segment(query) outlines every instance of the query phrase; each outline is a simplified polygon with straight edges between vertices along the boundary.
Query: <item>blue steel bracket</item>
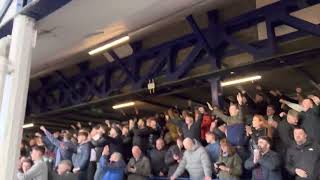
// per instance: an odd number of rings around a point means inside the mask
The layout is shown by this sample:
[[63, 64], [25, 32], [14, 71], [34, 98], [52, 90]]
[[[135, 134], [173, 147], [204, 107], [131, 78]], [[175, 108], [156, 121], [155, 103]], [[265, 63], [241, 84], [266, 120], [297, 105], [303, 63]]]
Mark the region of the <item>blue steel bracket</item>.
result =
[[[131, 85], [132, 90], [139, 89], [144, 86], [149, 79], [155, 79], [159, 77], [165, 76], [167, 81], [171, 83], [176, 80], [180, 80], [186, 77], [193, 68], [206, 64], [212, 64], [215, 56], [220, 59], [236, 55], [245, 52], [253, 54], [254, 57], [263, 57], [264, 60], [272, 57], [277, 50], [278, 43], [282, 43], [305, 36], [310, 34], [320, 36], [320, 31], [319, 26], [291, 16], [290, 13], [299, 9], [297, 5], [292, 1], [279, 1], [236, 17], [224, 22], [218, 22], [217, 12], [208, 12], [209, 27], [201, 30], [190, 15], [187, 19], [193, 29], [193, 33], [185, 35], [176, 39], [148, 49], [142, 49], [141, 42], [133, 45], [133, 54], [127, 57], [120, 59], [114, 52], [110, 51], [116, 62], [109, 63], [93, 68], [83, 68], [81, 73], [70, 77], [60, 78], [55, 78], [42, 85], [39, 89], [29, 93], [28, 101], [28, 113], [40, 113], [81, 103], [89, 102], [95, 96], [103, 98], [117, 93], [126, 85]], [[241, 42], [231, 36], [235, 33], [257, 24], [261, 22], [267, 22], [267, 29], [268, 39], [254, 42], [247, 43]], [[285, 24], [291, 26], [299, 31], [276, 37], [274, 31], [274, 27]], [[186, 58], [182, 60], [180, 64], [177, 63], [178, 52], [186, 48], [193, 48]], [[150, 61], [152, 65], [145, 74], [141, 74], [141, 67]], [[215, 69], [215, 65], [219, 66], [220, 61], [215, 61], [212, 67], [213, 72], [219, 72], [223, 69]], [[237, 48], [228, 49], [226, 45], [232, 45]], [[301, 61], [291, 61], [285, 63], [301, 63]], [[115, 76], [116, 72], [121, 72], [121, 76]], [[238, 69], [244, 72], [248, 71], [248, 69]], [[219, 74], [222, 78], [225, 74]], [[264, 65], [270, 68], [269, 64]], [[206, 77], [207, 80], [212, 77]]]
[[220, 85], [221, 78], [219, 77], [214, 77], [216, 78], [211, 78], [208, 80], [210, 84], [211, 89], [212, 105], [218, 106], [219, 107], [223, 107], [223, 101], [222, 92], [221, 83]]

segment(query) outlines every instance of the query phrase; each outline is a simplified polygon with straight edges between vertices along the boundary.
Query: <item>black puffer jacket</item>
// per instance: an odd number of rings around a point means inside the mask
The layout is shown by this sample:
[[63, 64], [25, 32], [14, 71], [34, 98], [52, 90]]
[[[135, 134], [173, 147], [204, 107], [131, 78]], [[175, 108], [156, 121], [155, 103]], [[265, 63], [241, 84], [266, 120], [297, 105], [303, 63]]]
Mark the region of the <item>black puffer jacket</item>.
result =
[[296, 176], [295, 180], [318, 180], [317, 177], [316, 177], [319, 171], [320, 151], [320, 145], [309, 140], [304, 144], [302, 145], [297, 145], [295, 144], [290, 147], [287, 151], [286, 168], [292, 175], [296, 175], [295, 170], [297, 168], [304, 170], [307, 174], [309, 178], [301, 178], [297, 176]]
[[165, 154], [166, 156], [167, 149], [163, 148], [165, 149], [160, 150], [156, 149], [152, 149], [149, 154], [150, 159], [152, 168], [152, 174], [155, 176], [159, 176], [160, 171], [161, 172], [166, 175], [167, 173], [167, 169], [168, 169], [165, 163]]

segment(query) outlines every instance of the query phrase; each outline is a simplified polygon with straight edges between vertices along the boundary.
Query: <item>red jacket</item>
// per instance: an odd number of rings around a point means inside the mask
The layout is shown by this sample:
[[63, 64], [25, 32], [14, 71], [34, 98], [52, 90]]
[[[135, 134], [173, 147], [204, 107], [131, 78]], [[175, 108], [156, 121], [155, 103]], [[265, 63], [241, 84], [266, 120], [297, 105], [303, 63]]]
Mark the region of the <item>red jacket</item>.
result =
[[201, 140], [205, 140], [205, 134], [210, 130], [211, 122], [212, 124], [212, 119], [210, 115], [208, 114], [204, 114], [203, 117], [201, 127]]

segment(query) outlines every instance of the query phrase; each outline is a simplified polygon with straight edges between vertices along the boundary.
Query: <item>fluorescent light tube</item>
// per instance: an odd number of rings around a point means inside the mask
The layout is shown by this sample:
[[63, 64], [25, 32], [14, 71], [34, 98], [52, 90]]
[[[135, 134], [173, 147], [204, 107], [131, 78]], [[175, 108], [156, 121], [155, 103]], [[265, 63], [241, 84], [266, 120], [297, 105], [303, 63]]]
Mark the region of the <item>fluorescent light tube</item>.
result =
[[124, 103], [112, 106], [113, 109], [118, 109], [127, 107], [135, 105], [135, 103], [133, 102], [127, 102], [129, 103]]
[[30, 124], [24, 124], [23, 126], [24, 130], [25, 128], [29, 128], [34, 127], [34, 124], [32, 123], [28, 123]]
[[258, 76], [254, 76], [243, 78], [233, 80], [222, 82], [221, 81], [221, 85], [222, 87], [231, 85], [243, 83], [251, 81], [258, 80], [262, 78], [259, 74]]
[[129, 36], [125, 36], [121, 38], [111, 42], [99, 47], [88, 52], [90, 56], [91, 55], [92, 56], [108, 49], [110, 49], [110, 48], [118, 45], [128, 41], [130, 40], [130, 37]]

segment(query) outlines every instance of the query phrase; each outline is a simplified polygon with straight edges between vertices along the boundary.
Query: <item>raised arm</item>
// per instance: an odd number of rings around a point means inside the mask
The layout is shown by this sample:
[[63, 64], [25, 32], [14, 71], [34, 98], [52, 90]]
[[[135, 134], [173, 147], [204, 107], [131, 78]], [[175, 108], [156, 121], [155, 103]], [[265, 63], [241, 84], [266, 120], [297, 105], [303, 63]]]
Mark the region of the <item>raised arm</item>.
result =
[[57, 147], [61, 147], [60, 146], [61, 141], [60, 141], [56, 138], [43, 126], [40, 127], [40, 128], [45, 134], [47, 138], [51, 143]]
[[227, 121], [229, 117], [224, 114], [221, 110], [216, 107], [214, 107], [212, 113], [212, 114], [216, 116], [226, 123], [227, 123]]
[[287, 101], [283, 99], [280, 99], [280, 103], [286, 104], [286, 105], [292, 109], [297, 110], [295, 111], [302, 112], [303, 111], [303, 107], [301, 105]]

